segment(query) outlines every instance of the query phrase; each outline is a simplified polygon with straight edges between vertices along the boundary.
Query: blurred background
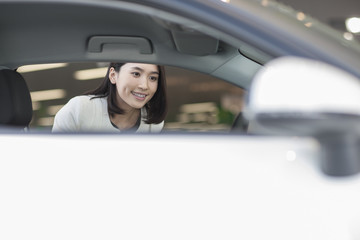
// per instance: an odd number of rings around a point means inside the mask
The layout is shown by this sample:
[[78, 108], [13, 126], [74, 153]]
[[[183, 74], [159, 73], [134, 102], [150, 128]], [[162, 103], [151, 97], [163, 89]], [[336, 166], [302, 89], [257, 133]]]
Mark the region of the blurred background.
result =
[[[228, 132], [237, 113], [241, 112], [244, 104], [243, 100], [246, 93], [243, 89], [214, 78], [198, 73], [166, 66], [169, 106], [169, 112], [166, 120], [165, 130], [170, 131], [176, 130], [189, 131], [213, 131]], [[106, 63], [72, 63], [70, 64], [55, 64], [44, 66], [25, 66], [18, 69], [27, 81], [32, 95], [34, 114], [30, 127], [34, 129], [49, 131], [52, 127], [54, 116], [59, 109], [71, 98], [96, 87], [101, 81], [106, 72]], [[360, 40], [360, 0], [281, 0], [280, 2], [315, 18], [342, 32]], [[51, 82], [46, 80], [51, 78]]]
[[278, 0], [282, 3], [300, 11], [317, 19], [324, 23], [325, 23], [338, 30], [344, 32], [351, 32], [355, 38], [360, 39], [360, 0], [317, 0], [313, 1], [309, 0]]

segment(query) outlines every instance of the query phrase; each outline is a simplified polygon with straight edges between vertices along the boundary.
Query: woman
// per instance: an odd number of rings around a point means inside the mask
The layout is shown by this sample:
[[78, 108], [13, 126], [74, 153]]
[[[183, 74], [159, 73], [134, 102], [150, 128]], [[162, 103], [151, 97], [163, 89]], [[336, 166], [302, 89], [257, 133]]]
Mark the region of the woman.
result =
[[82, 96], [78, 96], [73, 98], [56, 114], [53, 127], [53, 132], [70, 132], [85, 131], [118, 132], [130, 131], [137, 132], [160, 132], [163, 127], [167, 108], [166, 91], [166, 81], [163, 67], [151, 64], [137, 63], [111, 63], [102, 84], [94, 90], [89, 92]]

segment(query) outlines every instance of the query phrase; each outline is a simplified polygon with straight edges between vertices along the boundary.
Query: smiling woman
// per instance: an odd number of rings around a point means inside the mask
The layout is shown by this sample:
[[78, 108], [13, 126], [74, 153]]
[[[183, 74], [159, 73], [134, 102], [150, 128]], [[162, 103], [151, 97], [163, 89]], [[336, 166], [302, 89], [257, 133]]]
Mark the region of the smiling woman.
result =
[[72, 99], [56, 114], [53, 128], [53, 132], [68, 132], [87, 131], [116, 132], [122, 131], [143, 132], [160, 132], [163, 127], [167, 109], [167, 103], [165, 90], [166, 86], [165, 76], [163, 67], [157, 65], [140, 63], [110, 63], [105, 77], [103, 81], [95, 90], [87, 92], [86, 95], [78, 96]]

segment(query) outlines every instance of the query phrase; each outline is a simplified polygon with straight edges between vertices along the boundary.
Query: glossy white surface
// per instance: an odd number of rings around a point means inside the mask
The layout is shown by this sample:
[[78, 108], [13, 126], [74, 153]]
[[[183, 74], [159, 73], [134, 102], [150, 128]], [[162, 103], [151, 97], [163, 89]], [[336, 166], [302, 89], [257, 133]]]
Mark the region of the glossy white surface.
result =
[[[318, 159], [318, 143], [311, 139], [287, 138], [271, 138], [203, 135], [145, 136], [59, 136], [28, 136], [0, 135], [1, 150], [10, 157], [0, 160], [0, 239], [282, 239], [355, 239], [359, 238], [360, 194], [360, 176], [346, 178], [330, 178], [320, 173]], [[33, 158], [40, 148], [44, 151], [39, 157]]]

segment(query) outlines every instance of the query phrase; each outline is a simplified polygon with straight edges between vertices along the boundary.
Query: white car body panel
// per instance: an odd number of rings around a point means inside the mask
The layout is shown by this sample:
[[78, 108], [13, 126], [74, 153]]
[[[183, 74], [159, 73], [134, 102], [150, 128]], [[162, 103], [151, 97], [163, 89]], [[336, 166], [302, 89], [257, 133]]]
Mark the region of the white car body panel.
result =
[[[191, 135], [120, 136], [78, 135], [30, 135], [26, 136], [0, 135], [0, 143], [8, 158], [0, 160], [0, 239], [300, 239], [355, 239], [359, 238], [360, 208], [353, 209], [360, 201], [360, 179], [359, 175], [343, 178], [330, 177], [322, 174], [318, 163], [319, 145], [315, 140], [308, 138], [291, 138]], [[35, 159], [29, 159], [40, 144], [45, 152]]]
[[[261, 240], [265, 239], [288, 240], [355, 240], [360, 239], [360, 170], [350, 176], [332, 177], [321, 172], [321, 144], [312, 138], [288, 137], [263, 137], [247, 135], [191, 134], [130, 135], [76, 134], [8, 134], [5, 127], [0, 137], [2, 156], [0, 160], [0, 240], [21, 239], [127, 239], [240, 239]], [[235, 0], [227, 2], [214, 0], [175, 0], [169, 1], [147, 0], [100, 1], [0, 0], [0, 63], [2, 69], [14, 69], [25, 64], [89, 61], [143, 61], [191, 69], [223, 79], [238, 86], [249, 88], [259, 64], [281, 56], [295, 56], [309, 58], [331, 64], [360, 79], [360, 45], [309, 17], [297, 18], [299, 12], [270, 1]], [[174, 30], [191, 36], [193, 31], [200, 36], [208, 35], [220, 42], [219, 55], [197, 56], [175, 47]], [[89, 50], [89, 39], [99, 37], [107, 39], [114, 36], [150, 39], [154, 50], [152, 54], [141, 54], [137, 48], [107, 48], [98, 54]], [[358, 133], [348, 122], [355, 124], [352, 117], [345, 125], [343, 117], [335, 124], [354, 134], [342, 135], [343, 145], [332, 144], [340, 149], [350, 143], [357, 154]], [[353, 97], [343, 107], [353, 103], [352, 114], [359, 103]], [[313, 86], [314, 75], [309, 74], [307, 87]], [[317, 86], [314, 93], [322, 94], [324, 88]], [[347, 163], [339, 150], [339, 161]], [[339, 95], [329, 93], [330, 101]], [[307, 124], [306, 131], [314, 132]], [[273, 86], [277, 90], [289, 89]], [[294, 103], [298, 107], [303, 100]], [[286, 134], [296, 135], [301, 131]], [[347, 157], [353, 157], [351, 150]]]

